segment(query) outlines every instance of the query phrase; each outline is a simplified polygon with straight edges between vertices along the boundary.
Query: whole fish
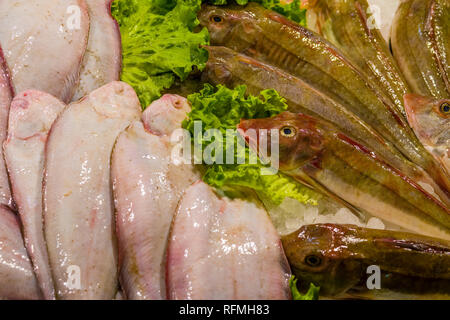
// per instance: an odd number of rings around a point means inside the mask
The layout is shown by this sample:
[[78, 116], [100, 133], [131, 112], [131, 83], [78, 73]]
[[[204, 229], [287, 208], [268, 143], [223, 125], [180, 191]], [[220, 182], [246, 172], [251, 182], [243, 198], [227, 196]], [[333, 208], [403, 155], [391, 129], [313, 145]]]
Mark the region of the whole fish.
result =
[[[382, 160], [372, 151], [338, 130], [330, 124], [306, 115], [285, 112], [275, 117], [264, 119], [242, 120], [238, 127], [240, 133], [247, 141], [252, 149], [258, 153], [259, 136], [266, 130], [277, 130], [279, 134], [279, 170], [301, 182], [312, 180], [330, 193], [335, 195], [361, 210], [405, 229], [429, 236], [450, 240], [450, 211], [446, 206], [408, 177]], [[271, 157], [278, 155], [273, 155], [269, 143], [267, 154]], [[256, 131], [257, 140], [253, 134], [252, 131]]]
[[[283, 245], [294, 274], [299, 278], [300, 285], [307, 285], [311, 282], [320, 286], [320, 294], [331, 297], [343, 297], [345, 293], [361, 297], [392, 297], [392, 292], [400, 297], [446, 299], [450, 299], [450, 243], [446, 241], [403, 232], [368, 229], [350, 225], [317, 224], [304, 226], [297, 231], [282, 238]], [[367, 286], [369, 276], [374, 273], [368, 266], [377, 266], [380, 271], [380, 281], [378, 290], [369, 290]]]
[[404, 0], [400, 5], [397, 12], [392, 29], [391, 38], [391, 43], [394, 55], [399, 65], [414, 93], [439, 99], [450, 97], [450, 1], [446, 0]]
[[309, 1], [307, 7], [309, 12], [317, 17], [316, 21], [318, 32], [343, 52], [348, 59], [364, 72], [367, 77], [377, 85], [380, 90], [387, 96], [396, 107], [398, 111], [406, 117], [403, 102], [403, 96], [411, 91], [389, 49], [387, 44], [380, 31], [378, 23], [376, 20], [378, 12], [376, 12], [373, 6], [369, 6], [367, 0], [317, 0], [313, 1]]
[[383, 94], [379, 87], [345, 57], [336, 47], [316, 33], [288, 20], [283, 16], [254, 3], [245, 6], [227, 7], [203, 6], [199, 14], [199, 19], [202, 25], [207, 27], [211, 36], [211, 44], [218, 46], [225, 46], [254, 58], [283, 69], [307, 82], [317, 89], [340, 103], [369, 125], [407, 157], [411, 161], [425, 169], [445, 191], [448, 197], [450, 186], [450, 178], [440, 170], [439, 166], [431, 155], [426, 151], [412, 131], [401, 111], [390, 98]]
[[206, 80], [215, 84], [221, 83], [233, 88], [237, 85], [243, 84], [247, 85], [249, 94], [258, 95], [262, 89], [276, 89], [287, 101], [290, 111], [303, 113], [326, 120], [333, 123], [345, 134], [361, 142], [379, 155], [390, 164], [415, 180], [424, 182], [432, 186], [435, 191], [447, 202], [447, 195], [434, 181], [417, 166], [410, 162], [380, 136], [369, 126], [339, 103], [316, 89], [303, 80], [275, 67], [265, 64], [224, 47], [207, 47], [209, 54], [209, 59], [203, 75]]
[[35, 273], [45, 299], [55, 299], [54, 288], [47, 250], [47, 245], [44, 238], [42, 203], [42, 183], [43, 179], [45, 146], [50, 128], [61, 111], [65, 108], [65, 104], [49, 94], [34, 90], [28, 90], [17, 95], [12, 102], [9, 115], [8, 136], [3, 146], [5, 159], [9, 174], [14, 199], [17, 206], [22, 226], [25, 243]]
[[405, 104], [409, 122], [416, 134], [424, 145], [435, 157], [439, 161], [450, 175], [450, 99], [446, 99], [436, 100], [412, 94], [404, 96]]
[[366, 78], [336, 47], [316, 33], [288, 20], [283, 16], [254, 3], [244, 6], [224, 8], [205, 5], [199, 15], [200, 22], [210, 30], [212, 44], [224, 46], [285, 70], [308, 83], [340, 103], [376, 130], [388, 141], [392, 143], [411, 160], [422, 166], [430, 165], [426, 161], [431, 158], [422, 147], [407, 124], [406, 120], [389, 98], [381, 94], [379, 88]]

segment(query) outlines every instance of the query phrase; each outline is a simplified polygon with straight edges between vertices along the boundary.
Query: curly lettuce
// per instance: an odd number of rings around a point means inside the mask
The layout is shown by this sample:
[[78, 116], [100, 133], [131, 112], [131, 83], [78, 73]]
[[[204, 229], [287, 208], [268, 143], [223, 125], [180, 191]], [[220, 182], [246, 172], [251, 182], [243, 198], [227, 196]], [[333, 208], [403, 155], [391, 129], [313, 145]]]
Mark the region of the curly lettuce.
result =
[[306, 294], [301, 294], [298, 289], [297, 284], [298, 279], [296, 279], [293, 275], [289, 281], [289, 285], [291, 290], [293, 300], [318, 300], [319, 296], [320, 287], [318, 287], [311, 283], [309, 289]]
[[[195, 136], [195, 122], [199, 121], [202, 125], [202, 136], [208, 129], [218, 129], [225, 138], [220, 142], [224, 149], [222, 154], [226, 154], [227, 139], [236, 139], [226, 135], [227, 129], [234, 130], [241, 119], [251, 119], [272, 117], [288, 109], [284, 99], [274, 90], [263, 90], [258, 97], [246, 95], [246, 86], [238, 86], [234, 90], [220, 85], [215, 87], [205, 83], [204, 89], [197, 93], [190, 95], [188, 99], [193, 109], [188, 115], [188, 119], [183, 122], [183, 127], [190, 132], [195, 144], [200, 142], [204, 151], [215, 140], [209, 141]], [[249, 160], [243, 164], [237, 164], [239, 159], [249, 159], [251, 151], [246, 147], [241, 151], [236, 147], [234, 157], [234, 164], [219, 164], [214, 160], [213, 164], [208, 165], [203, 180], [210, 185], [222, 190], [239, 186], [250, 188], [276, 204], [281, 204], [286, 197], [292, 198], [302, 203], [309, 204], [317, 204], [318, 194], [280, 172], [274, 175], [263, 175], [261, 169], [268, 167], [259, 162], [250, 165]], [[237, 142], [231, 144], [236, 146]]]
[[201, 0], [118, 0], [112, 3], [112, 13], [118, 22], [122, 38], [123, 58], [123, 67], [121, 79], [133, 86], [144, 108], [161, 96], [162, 91], [171, 87], [177, 77], [183, 82], [194, 69], [202, 70], [205, 66], [208, 56], [207, 52], [199, 46], [209, 44], [209, 35], [206, 29], [194, 33], [194, 28], [198, 27], [197, 13], [201, 5]]

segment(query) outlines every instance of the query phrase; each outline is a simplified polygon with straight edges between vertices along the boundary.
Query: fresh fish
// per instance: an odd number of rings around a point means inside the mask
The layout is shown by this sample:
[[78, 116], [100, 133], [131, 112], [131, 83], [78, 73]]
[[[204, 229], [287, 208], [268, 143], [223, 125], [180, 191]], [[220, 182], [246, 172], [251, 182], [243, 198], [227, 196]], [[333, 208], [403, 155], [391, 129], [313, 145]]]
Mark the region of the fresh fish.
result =
[[121, 47], [121, 38], [119, 28], [117, 22], [111, 15], [111, 4], [113, 0], [85, 0], [87, 5], [90, 18], [89, 40], [81, 69], [80, 78], [75, 94], [72, 100], [78, 100], [87, 95], [94, 90], [110, 82], [119, 80], [120, 76], [122, 56]]
[[391, 42], [394, 56], [411, 87], [414, 93], [439, 99], [450, 98], [450, 2], [446, 0], [403, 0], [398, 8], [392, 29]]
[[[8, 116], [11, 102], [14, 94], [10, 80], [9, 71], [4, 58], [2, 50], [0, 46], [0, 144], [2, 144], [6, 138], [7, 134], [8, 120]], [[10, 208], [15, 209], [15, 205], [11, 194], [10, 185], [2, 148], [0, 148], [0, 203], [10, 207]]]
[[225, 46], [254, 58], [283, 69], [296, 76], [343, 105], [360, 118], [375, 129], [388, 141], [392, 143], [411, 160], [423, 164], [421, 146], [408, 126], [406, 120], [389, 99], [381, 94], [379, 88], [366, 78], [337, 48], [314, 32], [294, 23], [282, 16], [257, 4], [252, 3], [244, 7], [226, 8], [210, 6], [204, 6], [198, 17], [203, 25], [207, 27], [211, 35], [211, 44]]
[[300, 79], [293, 76], [279, 69], [250, 58], [223, 47], [207, 47], [209, 58], [204, 76], [208, 81], [217, 84], [221, 83], [233, 88], [237, 85], [244, 84], [248, 86], [248, 93], [258, 95], [261, 90], [270, 88], [275, 89], [286, 99], [289, 106], [289, 110], [293, 112], [300, 112], [332, 122], [344, 133], [361, 142], [375, 152], [390, 164], [404, 173], [416, 180], [424, 182], [432, 186], [443, 199], [447, 199], [446, 193], [426, 174], [418, 167], [407, 160], [370, 127], [340, 104]]
[[[265, 133], [261, 129], [279, 130], [279, 170], [302, 182], [306, 178], [311, 179], [333, 194], [344, 200], [362, 211], [406, 229], [420, 234], [450, 240], [450, 210], [438, 200], [424, 190], [410, 178], [382, 160], [372, 151], [338, 130], [332, 125], [305, 115], [285, 112], [273, 118], [248, 120], [242, 120], [238, 127], [241, 135], [247, 139], [251, 148], [257, 151], [258, 142], [246, 130], [253, 129], [261, 134]], [[268, 142], [269, 157], [272, 151]]]
[[402, 114], [406, 118], [403, 102], [403, 95], [410, 93], [410, 89], [390, 51], [387, 44], [380, 31], [376, 15], [382, 12], [371, 12], [373, 7], [369, 7], [367, 0], [317, 0], [308, 2], [308, 12], [311, 12], [317, 16], [316, 23], [321, 35], [331, 42], [374, 83], [377, 85], [377, 88], [390, 98], [392, 103], [397, 108], [397, 112]]
[[[450, 299], [450, 242], [438, 239], [430, 238], [410, 233], [360, 228], [352, 225], [317, 224], [305, 226], [293, 233], [282, 238], [283, 245], [294, 274], [299, 278], [299, 285], [313, 283], [320, 286], [320, 294], [330, 297], [342, 296], [346, 293], [361, 297], [381, 296], [385, 298], [392, 296], [391, 291], [401, 295], [413, 295], [412, 298]], [[380, 289], [376, 290], [368, 290], [367, 285], [368, 278], [374, 271], [368, 272], [368, 266], [376, 266], [381, 270]]]
[[217, 299], [226, 300], [282, 300], [290, 298], [289, 281], [291, 273], [277, 233], [263, 207], [255, 202], [219, 197], [209, 186], [202, 182], [198, 182], [187, 189], [179, 204], [173, 223], [169, 240], [167, 259], [167, 280], [168, 298], [174, 300], [213, 300]]
[[49, 93], [65, 102], [69, 102], [74, 94], [79, 77], [80, 69], [87, 46], [89, 30], [89, 16], [85, 0], [67, 0], [63, 1], [47, 0], [2, 0], [0, 4], [0, 42], [3, 47], [5, 57], [11, 71], [12, 82], [17, 93], [30, 89], [34, 89]]
[[20, 223], [17, 217], [10, 209], [3, 205], [0, 205], [0, 296], [0, 300], [35, 300], [42, 299], [41, 292], [23, 242], [20, 227]]
[[409, 122], [416, 134], [424, 145], [438, 160], [450, 175], [450, 99], [446, 99], [436, 100], [412, 94], [405, 96], [405, 105]]
[[171, 157], [174, 147], [171, 142], [172, 133], [177, 129], [181, 129], [181, 124], [190, 108], [186, 99], [175, 95], [166, 95], [152, 103], [143, 114], [143, 122], [139, 121], [134, 122], [128, 129], [119, 136], [114, 149], [111, 167], [116, 213], [116, 230], [118, 235], [119, 265], [120, 281], [126, 297], [131, 300], [144, 299], [151, 300], [166, 299], [165, 274], [165, 256], [170, 225], [180, 198], [185, 189], [200, 178], [200, 174], [196, 174], [192, 165], [175, 165]]
[[69, 105], [61, 114], [53, 125], [46, 144], [43, 198], [44, 210], [44, 228], [57, 299], [113, 299], [117, 291], [117, 259], [112, 192], [110, 174], [110, 162], [113, 146], [119, 134], [140, 117], [141, 111], [139, 100], [131, 87], [123, 82], [113, 82], [94, 91], [87, 97], [76, 103]]
[[32, 262], [34, 271], [45, 299], [55, 299], [53, 282], [48, 259], [47, 247], [44, 239], [42, 205], [42, 187], [44, 164], [44, 151], [48, 133], [55, 119], [66, 105], [51, 95], [38, 91], [31, 90], [19, 94], [15, 97], [11, 105], [9, 119], [8, 137], [4, 144], [4, 152], [12, 187], [13, 194], [23, 227], [25, 245]]

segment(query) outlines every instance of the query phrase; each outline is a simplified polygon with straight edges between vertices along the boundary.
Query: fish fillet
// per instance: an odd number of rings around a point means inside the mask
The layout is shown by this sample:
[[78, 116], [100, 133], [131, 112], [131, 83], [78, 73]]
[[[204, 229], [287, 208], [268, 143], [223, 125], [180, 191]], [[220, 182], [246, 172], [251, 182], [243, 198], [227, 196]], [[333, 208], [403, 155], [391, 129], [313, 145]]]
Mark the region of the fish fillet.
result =
[[11, 300], [36, 300], [42, 298], [40, 290], [34, 274], [32, 266], [24, 246], [20, 229], [20, 224], [16, 216], [6, 207], [0, 204], [0, 300], [6, 299]]
[[165, 95], [147, 108], [143, 115], [144, 123], [140, 121], [135, 122], [123, 133], [118, 138], [112, 157], [112, 173], [116, 210], [116, 227], [118, 235], [120, 281], [127, 298], [133, 300], [142, 299], [153, 300], [166, 298], [165, 279], [165, 253], [170, 225], [179, 200], [184, 190], [199, 178], [192, 165], [175, 165], [171, 159], [171, 152], [173, 148], [170, 139], [172, 133], [176, 128], [181, 128], [181, 124], [190, 108], [185, 98], [174, 95]]
[[117, 259], [113, 215], [113, 203], [110, 176], [110, 159], [113, 147], [118, 135], [134, 121], [139, 120], [141, 109], [138, 98], [132, 88], [123, 82], [113, 82], [92, 92], [89, 96], [77, 103], [68, 106], [61, 114], [53, 125], [46, 145], [43, 198], [44, 206], [45, 235], [57, 298], [64, 299], [113, 299], [117, 291]]
[[11, 181], [13, 196], [18, 209], [23, 228], [25, 244], [33, 265], [34, 270], [45, 299], [55, 299], [54, 288], [49, 264], [46, 244], [44, 240], [42, 206], [42, 184], [44, 164], [44, 151], [48, 133], [55, 119], [65, 106], [61, 101], [46, 93], [30, 90], [16, 96], [11, 104], [9, 120], [8, 137], [4, 144], [4, 153]]
[[273, 300], [290, 298], [289, 282], [290, 270], [278, 236], [265, 210], [259, 205], [248, 201], [220, 198], [204, 182], [199, 182], [187, 189], [179, 204], [173, 223], [169, 240], [167, 260], [167, 272], [168, 298], [175, 299], [200, 300], [204, 299], [243, 300], [254, 299]]
[[119, 80], [121, 67], [121, 38], [119, 28], [117, 23], [111, 15], [111, 6], [112, 0], [86, 0], [89, 12], [90, 22], [89, 38], [85, 56], [81, 69], [80, 78], [73, 100], [75, 101], [87, 95], [92, 91], [110, 82]]
[[3, 47], [5, 57], [11, 71], [12, 81], [16, 92], [22, 92], [29, 89], [35, 89], [49, 93], [65, 102], [69, 102], [74, 94], [88, 40], [89, 28], [89, 17], [85, 0], [67, 0], [63, 1], [47, 0], [1, 0], [0, 5], [0, 42]]

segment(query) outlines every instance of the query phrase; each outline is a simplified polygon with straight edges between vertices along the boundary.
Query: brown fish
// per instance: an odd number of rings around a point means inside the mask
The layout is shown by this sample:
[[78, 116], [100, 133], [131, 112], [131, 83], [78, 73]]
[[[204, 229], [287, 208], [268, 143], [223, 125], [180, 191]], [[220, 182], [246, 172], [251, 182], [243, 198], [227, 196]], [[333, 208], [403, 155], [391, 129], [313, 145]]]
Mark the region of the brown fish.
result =
[[[264, 119], [242, 120], [238, 127], [240, 133], [246, 140], [254, 151], [259, 152], [260, 137], [264, 130], [276, 130], [279, 134], [279, 170], [301, 182], [312, 180], [330, 193], [335, 195], [360, 210], [409, 230], [425, 235], [450, 240], [450, 210], [440, 201], [428, 193], [410, 178], [388, 164], [378, 157], [376, 153], [342, 133], [330, 124], [302, 114], [294, 114], [287, 111], [275, 117]], [[276, 150], [270, 150], [271, 143], [267, 143], [269, 149], [267, 153], [272, 159]], [[250, 128], [257, 132], [256, 136], [251, 134]]]
[[450, 99], [445, 99], [437, 100], [420, 96], [414, 94], [410, 94], [404, 96], [405, 104], [409, 122], [416, 134], [424, 145], [435, 157], [450, 175]]
[[[346, 293], [352, 296], [371, 298], [375, 296], [380, 298], [401, 297], [444, 299], [450, 299], [450, 243], [446, 241], [403, 232], [369, 229], [348, 225], [319, 224], [305, 226], [293, 233], [282, 238], [283, 246], [293, 272], [300, 279], [299, 283], [305, 286], [313, 283], [320, 286], [320, 293], [326, 296], [341, 297]], [[369, 266], [380, 268], [379, 290], [369, 290], [367, 285], [369, 276], [373, 273]]]

